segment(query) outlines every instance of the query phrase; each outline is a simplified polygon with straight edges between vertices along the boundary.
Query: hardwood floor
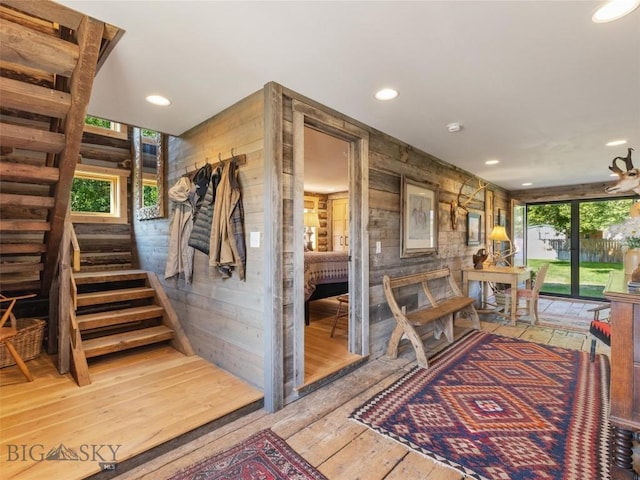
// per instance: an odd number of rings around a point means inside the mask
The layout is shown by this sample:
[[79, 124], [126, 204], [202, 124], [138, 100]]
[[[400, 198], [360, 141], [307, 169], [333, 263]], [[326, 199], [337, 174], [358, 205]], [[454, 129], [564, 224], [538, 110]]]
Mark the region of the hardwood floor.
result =
[[[333, 338], [330, 334], [338, 306], [338, 302], [334, 297], [310, 302], [310, 324], [305, 329], [305, 382], [303, 387], [314, 383], [361, 360], [361, 356], [353, 354], [348, 351], [348, 339], [347, 320], [346, 316], [339, 318]], [[347, 308], [343, 305], [343, 311]]]
[[[79, 388], [70, 375], [59, 375], [51, 358], [45, 354], [27, 363], [36, 380], [28, 384], [15, 366], [0, 369], [0, 478], [25, 480], [60, 479], [81, 479], [101, 471], [100, 462], [122, 462], [171, 440], [185, 435], [220, 418], [249, 407], [259, 408], [264, 394], [197, 356], [188, 357], [167, 346], [156, 346], [113, 356], [90, 364], [92, 384]], [[44, 460], [51, 453], [58, 456], [53, 460]], [[74, 453], [78, 455], [77, 461], [72, 461]]]
[[[45, 355], [28, 363], [37, 380], [29, 385], [14, 366], [0, 370], [0, 479], [83, 478], [107, 478], [160, 480], [199, 460], [228, 448], [263, 428], [271, 428], [331, 480], [419, 479], [450, 480], [462, 478], [458, 474], [348, 419], [348, 415], [366, 400], [402, 376], [415, 365], [415, 354], [406, 346], [396, 360], [381, 358], [366, 362], [357, 369], [271, 414], [260, 408], [246, 413], [261, 397], [261, 393], [197, 357], [174, 356], [165, 363], [160, 352], [144, 351], [140, 354], [103, 360], [91, 366], [93, 385], [78, 388], [69, 377], [57, 374], [51, 359]], [[513, 327], [495, 315], [483, 315], [482, 328], [499, 334], [588, 351], [591, 338], [585, 333], [530, 325], [528, 321], [520, 321]], [[99, 468], [98, 461], [18, 461], [16, 455], [43, 455], [62, 444], [77, 450], [79, 445], [105, 445], [100, 452], [109, 461], [109, 448], [118, 448], [116, 471], [95, 473]], [[328, 345], [335, 305], [327, 304], [309, 328], [310, 341]], [[445, 339], [425, 338], [427, 349], [431, 353], [445, 346]], [[346, 350], [345, 323], [336, 333], [335, 344]], [[457, 338], [471, 327], [467, 320], [457, 320], [455, 334]], [[128, 461], [123, 460], [166, 441], [162, 446]], [[190, 434], [183, 433], [199, 424], [209, 425]], [[313, 365], [313, 348], [309, 348], [309, 363]], [[599, 353], [607, 353], [607, 348], [599, 343]], [[316, 358], [333, 356], [320, 351]], [[335, 354], [335, 362], [344, 361], [340, 354]]]
[[[261, 411], [255, 411], [135, 469], [117, 476], [118, 480], [144, 479], [153, 480], [166, 478], [187, 466], [230, 447], [263, 428], [269, 428], [282, 437], [299, 453], [331, 480], [391, 480], [422, 479], [447, 480], [462, 479], [460, 474], [436, 463], [348, 419], [350, 413], [372, 396], [402, 376], [416, 364], [412, 349], [404, 348], [396, 361], [383, 357], [366, 363], [358, 369], [272, 414]], [[532, 327], [526, 322], [518, 322], [516, 326], [509, 326], [507, 321], [492, 315], [483, 315], [482, 329], [500, 334], [563, 347], [588, 351], [590, 346], [589, 334], [536, 326]], [[444, 347], [444, 337], [439, 341], [427, 337], [426, 345], [430, 353]], [[456, 339], [471, 327], [467, 320], [456, 320]], [[606, 348], [598, 348], [606, 354]]]

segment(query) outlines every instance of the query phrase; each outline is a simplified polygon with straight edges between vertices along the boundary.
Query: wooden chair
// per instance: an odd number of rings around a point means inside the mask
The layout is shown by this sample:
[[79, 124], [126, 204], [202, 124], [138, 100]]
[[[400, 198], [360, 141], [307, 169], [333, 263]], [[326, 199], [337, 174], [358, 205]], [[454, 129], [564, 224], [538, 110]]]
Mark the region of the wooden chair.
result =
[[[337, 297], [338, 302], [339, 302], [337, 311], [334, 320], [330, 335], [330, 337], [333, 337], [339, 317], [343, 316], [348, 315], [349, 294], [344, 294]], [[346, 313], [341, 314], [342, 306], [343, 302], [347, 305], [347, 309]]]
[[549, 263], [545, 263], [538, 269], [532, 288], [527, 288], [517, 289], [516, 305], [511, 306], [511, 299], [512, 289], [507, 289], [505, 292], [505, 310], [504, 315], [508, 316], [510, 308], [515, 308], [517, 310], [521, 299], [525, 299], [526, 303], [526, 314], [532, 316], [532, 325], [535, 325], [538, 321], [538, 305], [539, 293], [544, 281], [547, 271], [549, 267]]
[[[36, 294], [31, 294], [15, 297], [7, 297], [1, 294], [0, 295], [0, 303], [9, 302], [9, 305], [4, 310], [0, 319], [0, 343], [5, 345], [6, 348], [15, 361], [19, 369], [29, 382], [32, 382], [34, 379], [27, 366], [17, 351], [12, 343], [12, 338], [16, 336], [18, 332], [17, 328], [15, 315], [12, 312], [17, 300], [27, 298], [34, 297]], [[10, 327], [5, 327], [6, 320], [10, 320]]]
[[603, 304], [587, 310], [594, 313], [594, 317], [590, 324], [589, 332], [592, 338], [590, 352], [590, 361], [593, 362], [595, 358], [596, 342], [598, 340], [602, 341], [605, 345], [610, 346], [611, 344], [611, 326], [608, 318], [601, 318], [600, 315], [605, 310], [610, 309], [610, 304]]

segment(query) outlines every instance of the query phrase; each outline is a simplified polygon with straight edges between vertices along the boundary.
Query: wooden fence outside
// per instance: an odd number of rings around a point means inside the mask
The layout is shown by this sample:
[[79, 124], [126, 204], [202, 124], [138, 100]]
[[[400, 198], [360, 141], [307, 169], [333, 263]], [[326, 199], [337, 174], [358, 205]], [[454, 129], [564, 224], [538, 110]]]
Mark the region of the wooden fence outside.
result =
[[[580, 262], [617, 263], [622, 263], [623, 253], [622, 241], [618, 240], [598, 239], [581, 239], [580, 244]], [[569, 239], [551, 239], [547, 240], [551, 248], [556, 252], [558, 260], [570, 261], [571, 251], [571, 243]]]

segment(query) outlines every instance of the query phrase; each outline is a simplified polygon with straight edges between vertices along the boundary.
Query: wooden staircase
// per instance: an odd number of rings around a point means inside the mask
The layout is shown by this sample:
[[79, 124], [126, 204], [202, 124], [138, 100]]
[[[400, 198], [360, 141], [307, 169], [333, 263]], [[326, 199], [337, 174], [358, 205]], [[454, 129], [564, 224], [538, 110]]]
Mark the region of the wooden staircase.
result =
[[0, 169], [0, 292], [39, 291], [43, 298], [47, 297], [55, 275], [76, 163], [79, 157], [86, 111], [96, 73], [124, 31], [48, 0], [0, 0]]
[[73, 296], [72, 341], [73, 370], [77, 381], [80, 386], [90, 383], [88, 359], [157, 343], [169, 343], [176, 349], [187, 355], [193, 355], [193, 351], [155, 274], [139, 270], [78, 273], [73, 275], [77, 291]]

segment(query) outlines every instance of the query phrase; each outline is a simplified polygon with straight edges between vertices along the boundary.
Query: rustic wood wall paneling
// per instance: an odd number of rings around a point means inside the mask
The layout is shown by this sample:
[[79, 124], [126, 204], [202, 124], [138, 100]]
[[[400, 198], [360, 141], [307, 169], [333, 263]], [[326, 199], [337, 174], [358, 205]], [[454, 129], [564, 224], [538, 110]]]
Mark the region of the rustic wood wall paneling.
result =
[[263, 150], [264, 144], [264, 95], [262, 90], [245, 98], [229, 108], [178, 137], [171, 137], [168, 142], [167, 183], [164, 187], [171, 187], [187, 171], [192, 171], [208, 162], [215, 165], [220, 154], [223, 159], [230, 157], [231, 152], [246, 155], [246, 164], [239, 167], [239, 177], [245, 214], [245, 235], [247, 250], [246, 281], [240, 281], [235, 273], [228, 279], [222, 279], [214, 268], [209, 267], [208, 256], [196, 251], [192, 284], [186, 284], [183, 278], [164, 279], [172, 205], [169, 201], [168, 218], [149, 220], [134, 220], [136, 244], [141, 268], [157, 272], [196, 353], [228, 371], [260, 388], [264, 388], [266, 381], [264, 367], [265, 363], [263, 339], [265, 328], [263, 324], [265, 306], [263, 269], [266, 244], [262, 243], [259, 248], [249, 248], [250, 232], [264, 232], [265, 190]]
[[[386, 304], [381, 284], [383, 274], [398, 275], [449, 265], [457, 280], [461, 282], [461, 268], [472, 265], [471, 257], [479, 247], [466, 245], [466, 214], [461, 214], [455, 231], [450, 227], [449, 204], [455, 199], [462, 184], [472, 175], [429, 154], [415, 149], [400, 141], [284, 88], [282, 133], [283, 139], [283, 232], [284, 236], [283, 275], [285, 382], [285, 400], [295, 399], [294, 386], [293, 339], [289, 329], [293, 327], [292, 282], [286, 280], [292, 278], [294, 257], [292, 236], [293, 210], [293, 185], [291, 177], [293, 173], [293, 98], [326, 112], [327, 121], [350, 122], [369, 132], [368, 178], [364, 180], [368, 192], [368, 232], [366, 252], [369, 256], [368, 296], [370, 326], [368, 342], [371, 357], [379, 356], [384, 353], [390, 332], [394, 325], [391, 314]], [[439, 217], [439, 255], [400, 259], [400, 179], [403, 174], [415, 180], [436, 183], [440, 188]], [[507, 192], [497, 186], [489, 184], [494, 196], [494, 212], [499, 208], [509, 212], [509, 200]], [[485, 226], [485, 192], [478, 192], [469, 204], [470, 211], [482, 214]], [[376, 240], [381, 242], [382, 250], [379, 254], [374, 253]], [[464, 191], [470, 194], [475, 188]]]
[[[279, 223], [265, 221], [263, 239], [265, 251], [269, 253], [263, 256], [264, 276], [263, 287], [264, 299], [264, 408], [271, 413], [279, 409], [284, 405], [284, 368], [283, 319], [283, 293], [281, 263], [283, 252], [283, 231]], [[283, 145], [282, 140], [282, 91], [278, 84], [272, 82], [264, 86], [264, 149], [263, 176], [264, 180], [263, 195], [263, 217], [272, 218], [281, 218], [283, 210], [282, 197]]]
[[[131, 225], [132, 194], [131, 181], [129, 177], [122, 185], [123, 192], [127, 197], [128, 210], [127, 214], [128, 224], [102, 223], [74, 223], [74, 228], [78, 237], [81, 253], [81, 271], [120, 269], [130, 269], [136, 265], [133, 254], [132, 223]], [[84, 132], [82, 138], [81, 153], [82, 158], [80, 164], [103, 166], [125, 170], [128, 174], [131, 170], [131, 138], [119, 139], [92, 133]]]

